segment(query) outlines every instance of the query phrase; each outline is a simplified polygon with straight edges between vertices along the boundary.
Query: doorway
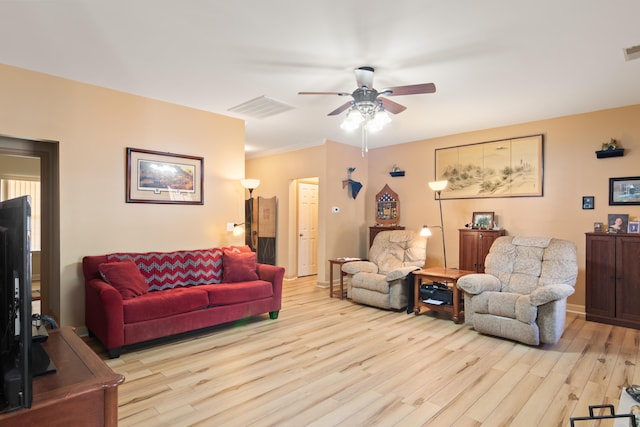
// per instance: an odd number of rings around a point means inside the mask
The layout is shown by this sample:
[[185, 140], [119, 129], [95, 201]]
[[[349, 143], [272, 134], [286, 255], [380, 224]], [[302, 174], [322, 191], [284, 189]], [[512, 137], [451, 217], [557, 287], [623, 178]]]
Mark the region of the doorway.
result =
[[[37, 172], [16, 169], [11, 171], [14, 177], [22, 175], [39, 175], [40, 185], [40, 239], [39, 268], [40, 301], [39, 313], [51, 316], [58, 320], [60, 319], [60, 282], [59, 208], [58, 155], [58, 146], [56, 142], [30, 140], [8, 137], [0, 135], [0, 155], [12, 165], [21, 165], [20, 160], [26, 160], [25, 165], [33, 161], [40, 164]], [[2, 168], [7, 171], [9, 166]], [[1, 176], [4, 172], [0, 171]]]
[[310, 178], [308, 179], [300, 179], [297, 183], [297, 245], [298, 249], [297, 254], [297, 275], [300, 277], [317, 274], [318, 268], [317, 262], [318, 222], [318, 199], [319, 187], [317, 178]]

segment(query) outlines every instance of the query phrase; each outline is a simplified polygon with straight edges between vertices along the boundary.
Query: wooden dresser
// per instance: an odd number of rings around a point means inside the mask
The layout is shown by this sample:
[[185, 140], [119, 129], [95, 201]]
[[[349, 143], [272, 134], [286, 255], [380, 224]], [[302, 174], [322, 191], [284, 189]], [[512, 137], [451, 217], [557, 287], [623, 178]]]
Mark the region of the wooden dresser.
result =
[[640, 234], [624, 234], [586, 233], [586, 301], [585, 308], [587, 320], [627, 327], [640, 329]]
[[459, 268], [462, 270], [469, 270], [478, 273], [484, 273], [484, 261], [493, 242], [499, 237], [505, 235], [505, 230], [491, 230], [469, 229], [459, 229]]
[[57, 368], [57, 372], [33, 378], [33, 399], [31, 408], [0, 414], [0, 425], [15, 426], [61, 427], [100, 426], [118, 426], [117, 407], [117, 387], [125, 380], [122, 375], [114, 373], [82, 340], [70, 326], [49, 331], [49, 339], [42, 345]]

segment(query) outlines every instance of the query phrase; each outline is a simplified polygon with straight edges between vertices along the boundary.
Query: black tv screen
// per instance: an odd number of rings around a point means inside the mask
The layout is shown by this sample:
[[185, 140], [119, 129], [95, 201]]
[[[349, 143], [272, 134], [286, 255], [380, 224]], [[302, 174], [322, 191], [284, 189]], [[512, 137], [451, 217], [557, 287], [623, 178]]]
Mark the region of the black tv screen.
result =
[[0, 345], [1, 365], [0, 410], [5, 411], [23, 407], [30, 408], [32, 401], [32, 381], [31, 350], [32, 340], [31, 317], [31, 256], [29, 239], [30, 229], [30, 196], [25, 196], [0, 202], [0, 311], [2, 315], [0, 321]]

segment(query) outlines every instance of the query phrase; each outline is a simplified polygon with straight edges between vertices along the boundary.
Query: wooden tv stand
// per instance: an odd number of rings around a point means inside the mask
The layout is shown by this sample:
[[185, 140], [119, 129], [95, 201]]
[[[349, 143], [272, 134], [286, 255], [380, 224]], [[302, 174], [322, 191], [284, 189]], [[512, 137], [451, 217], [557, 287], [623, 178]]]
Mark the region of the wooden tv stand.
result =
[[33, 399], [31, 408], [0, 414], [0, 425], [41, 426], [117, 426], [117, 387], [125, 380], [122, 375], [114, 373], [82, 340], [70, 326], [48, 331], [49, 337], [43, 346], [56, 367], [57, 372], [33, 378]]

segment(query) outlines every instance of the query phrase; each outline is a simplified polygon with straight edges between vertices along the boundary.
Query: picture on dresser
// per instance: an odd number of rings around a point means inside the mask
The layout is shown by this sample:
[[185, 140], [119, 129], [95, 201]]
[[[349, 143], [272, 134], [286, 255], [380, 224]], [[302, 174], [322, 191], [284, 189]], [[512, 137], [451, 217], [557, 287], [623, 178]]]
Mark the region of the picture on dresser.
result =
[[640, 233], [640, 221], [629, 221], [628, 226], [628, 233]]
[[610, 233], [623, 233], [627, 232], [629, 219], [629, 214], [608, 214], [608, 227], [607, 231]]

